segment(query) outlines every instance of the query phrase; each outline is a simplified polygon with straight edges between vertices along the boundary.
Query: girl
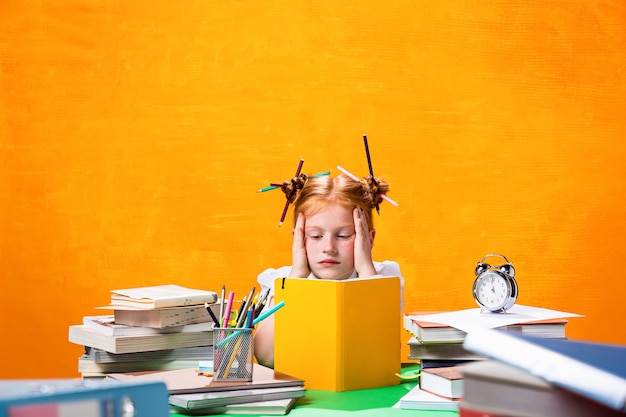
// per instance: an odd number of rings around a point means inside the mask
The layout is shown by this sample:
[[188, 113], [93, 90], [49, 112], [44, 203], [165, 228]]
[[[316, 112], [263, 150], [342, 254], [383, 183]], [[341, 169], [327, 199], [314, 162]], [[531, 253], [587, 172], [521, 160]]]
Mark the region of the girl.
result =
[[[273, 305], [273, 286], [276, 278], [287, 277], [318, 279], [343, 280], [358, 277], [368, 277], [377, 275], [400, 277], [402, 292], [404, 281], [397, 263], [390, 261], [376, 262], [372, 261], [372, 247], [376, 233], [373, 226], [372, 209], [382, 202], [381, 194], [386, 194], [389, 188], [387, 183], [370, 177], [359, 181], [344, 175], [336, 177], [325, 176], [308, 179], [305, 174], [292, 180], [295, 190], [287, 187], [282, 188], [289, 198], [297, 194], [297, 189], [301, 189], [294, 202], [294, 221], [292, 255], [292, 265], [263, 271], [257, 279], [263, 291], [270, 290], [270, 300], [269, 305]], [[260, 364], [273, 368], [274, 364], [274, 325], [273, 316], [259, 323], [255, 334], [254, 345], [255, 356]]]

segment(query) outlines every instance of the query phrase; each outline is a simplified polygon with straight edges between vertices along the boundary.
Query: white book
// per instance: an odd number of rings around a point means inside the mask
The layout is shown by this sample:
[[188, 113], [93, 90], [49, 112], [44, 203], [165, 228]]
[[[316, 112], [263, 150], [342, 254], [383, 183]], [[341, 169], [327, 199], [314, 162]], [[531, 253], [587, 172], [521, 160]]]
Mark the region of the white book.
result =
[[213, 407], [245, 403], [283, 399], [298, 398], [304, 397], [306, 389], [302, 386], [293, 386], [287, 387], [248, 389], [237, 389], [229, 391], [222, 391], [206, 393], [180, 394], [169, 395], [169, 404], [188, 410], [198, 410]]
[[445, 398], [425, 391], [420, 389], [419, 385], [417, 385], [401, 398], [394, 406], [394, 408], [426, 410], [449, 410], [454, 411], [458, 410], [458, 401]]
[[111, 301], [111, 305], [121, 305], [147, 309], [204, 304], [205, 302], [211, 304], [216, 302], [218, 297], [217, 292], [203, 290], [186, 288], [178, 285], [170, 284], [168, 285], [150, 286], [144, 287], [112, 290]]
[[212, 322], [197, 323], [179, 326], [163, 328], [157, 328], [125, 325], [115, 323], [115, 317], [112, 315], [101, 315], [97, 316], [83, 316], [83, 324], [88, 327], [103, 334], [114, 337], [121, 336], [136, 336], [188, 332], [209, 331], [213, 329], [214, 325]]
[[213, 331], [183, 332], [134, 336], [109, 336], [91, 329], [84, 325], [70, 325], [68, 338], [69, 342], [84, 346], [87, 346], [113, 353], [124, 353], [154, 351], [160, 350], [199, 346], [209, 346], [213, 344]]

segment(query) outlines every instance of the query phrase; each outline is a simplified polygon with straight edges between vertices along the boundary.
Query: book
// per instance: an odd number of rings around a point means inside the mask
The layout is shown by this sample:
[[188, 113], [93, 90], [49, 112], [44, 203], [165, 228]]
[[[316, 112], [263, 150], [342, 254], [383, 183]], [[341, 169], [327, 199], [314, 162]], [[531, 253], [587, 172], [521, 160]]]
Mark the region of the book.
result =
[[85, 346], [85, 356], [97, 363], [133, 362], [161, 360], [161, 361], [184, 360], [191, 360], [200, 361], [213, 359], [213, 344], [205, 346], [196, 346], [172, 349], [167, 349], [152, 351], [145, 351], [125, 353], [113, 353], [89, 346]]
[[473, 362], [475, 360], [452, 360], [422, 359], [419, 364], [421, 369], [436, 368], [458, 366]]
[[460, 399], [463, 393], [463, 375], [460, 370], [455, 366], [450, 367], [422, 368], [419, 380], [420, 389], [449, 399]]
[[222, 382], [213, 381], [212, 377], [200, 375], [193, 368], [177, 370], [163, 371], [154, 371], [130, 373], [108, 374], [106, 378], [121, 381], [133, 381], [137, 382], [160, 381], [165, 383], [170, 394], [204, 393], [237, 390], [245, 390], [259, 388], [284, 387], [303, 386], [304, 382], [302, 379], [279, 372], [255, 363], [253, 371], [253, 377], [252, 381]]
[[259, 401], [237, 404], [229, 404], [225, 406], [218, 406], [195, 410], [192, 412], [178, 407], [172, 406], [172, 413], [182, 413], [188, 415], [213, 415], [217, 414], [232, 415], [285, 415], [289, 413], [296, 403], [299, 398], [288, 398], [286, 399], [263, 401]]
[[[105, 307], [114, 310], [114, 316], [116, 324], [145, 327], [160, 328], [176, 327], [184, 325], [209, 322], [213, 320], [204, 306], [196, 305], [190, 306], [170, 307], [151, 309], [131, 309], [126, 307], [114, 306]], [[209, 305], [216, 317], [219, 313], [219, 303], [214, 303]]]
[[[404, 313], [403, 328], [419, 341], [423, 343], [462, 343], [465, 338], [467, 333], [465, 331], [442, 323], [432, 322], [416, 319], [417, 316], [424, 317], [426, 313], [413, 312], [415, 313]], [[538, 320], [516, 324], [512, 324], [499, 327], [497, 329], [540, 337], [553, 338], [565, 338], [567, 319], [561, 318], [554, 318], [552, 319]]]
[[415, 337], [411, 337], [408, 341], [409, 351], [408, 359], [415, 360], [471, 360], [484, 359], [484, 356], [467, 350], [464, 348], [462, 343], [447, 343], [443, 342], [437, 343], [424, 343]]
[[213, 329], [213, 322], [206, 322], [190, 324], [173, 327], [159, 328], [132, 326], [116, 323], [113, 315], [101, 315], [97, 316], [83, 316], [83, 324], [89, 328], [106, 335], [115, 337], [120, 336], [138, 336], [173, 333], [180, 332], [186, 332], [209, 331]]
[[207, 346], [213, 344], [213, 331], [178, 332], [176, 333], [158, 334], [137, 336], [110, 336], [91, 329], [84, 325], [70, 325], [68, 340], [72, 343], [92, 347], [114, 353], [124, 353], [150, 351], [197, 346]]
[[264, 401], [284, 399], [295, 399], [304, 397], [305, 391], [304, 386], [293, 386], [291, 387], [261, 388], [257, 388], [242, 390], [237, 389], [233, 390], [204, 393], [186, 394], [170, 395], [169, 400], [170, 405], [186, 410], [206, 410], [207, 408], [260, 401]]
[[396, 408], [422, 410], [443, 410], [454, 411], [458, 410], [459, 403], [458, 400], [451, 400], [422, 390], [418, 384], [407, 393], [401, 397], [399, 401], [393, 406]]
[[170, 307], [194, 305], [204, 305], [205, 302], [211, 304], [216, 303], [218, 296], [216, 292], [196, 289], [192, 289], [172, 284], [167, 285], [150, 286], [134, 288], [111, 290], [111, 305], [135, 307], [141, 309], [153, 309], [157, 308]]
[[142, 361], [112, 362], [100, 363], [96, 362], [87, 355], [81, 355], [78, 359], [78, 372], [86, 376], [94, 377], [99, 376], [103, 376], [108, 373], [117, 373], [160, 370], [168, 370], [190, 368], [198, 367], [199, 360], [146, 360]]
[[[459, 412], [461, 416], [469, 417], [480, 416], [500, 417], [504, 416], [511, 417], [580, 417], [595, 416], [616, 417], [624, 414], [593, 400], [557, 386], [516, 367], [494, 360], [484, 360], [475, 362], [461, 367], [464, 380], [464, 395], [459, 404]], [[611, 387], [605, 386], [604, 389], [608, 391]]]
[[[484, 409], [480, 407], [477, 408], [473, 405], [466, 402], [460, 401], [459, 406], [458, 413], [459, 417], [517, 417], [512, 414], [504, 414], [506, 411], [494, 409], [490, 407], [488, 409]], [[532, 417], [529, 415], [523, 414], [525, 415], [519, 417]]]
[[16, 417], [75, 416], [103, 416], [120, 417], [128, 415], [128, 408], [123, 406], [128, 403], [132, 405], [132, 416], [168, 417], [170, 412], [167, 397], [167, 391], [165, 385], [157, 382], [112, 384], [102, 380], [84, 380], [75, 378], [69, 379], [38, 379], [4, 380], [0, 381], [0, 416]]
[[[374, 277], [343, 280], [307, 279], [293, 278], [277, 279], [275, 283], [275, 299], [277, 303], [283, 301], [286, 307], [275, 314], [274, 347], [275, 369], [291, 375], [297, 375], [305, 380], [306, 388], [333, 391], [344, 391], [395, 385], [400, 382], [395, 375], [400, 371], [400, 338], [401, 332], [400, 281], [398, 277]], [[373, 328], [376, 336], [373, 342], [363, 343], [364, 334], [372, 334]]]
[[587, 397], [619, 411], [626, 411], [626, 346], [582, 341], [539, 338], [489, 329], [478, 328], [468, 334], [464, 343], [465, 348], [516, 367], [555, 385]]

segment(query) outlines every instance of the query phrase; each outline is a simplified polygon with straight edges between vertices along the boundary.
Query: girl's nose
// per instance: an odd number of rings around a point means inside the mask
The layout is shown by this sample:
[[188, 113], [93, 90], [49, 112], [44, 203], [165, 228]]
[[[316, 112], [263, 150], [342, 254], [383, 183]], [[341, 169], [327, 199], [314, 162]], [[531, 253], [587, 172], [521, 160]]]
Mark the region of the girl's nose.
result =
[[332, 236], [328, 236], [324, 238], [324, 244], [323, 249], [324, 253], [336, 253], [336, 244], [335, 240]]

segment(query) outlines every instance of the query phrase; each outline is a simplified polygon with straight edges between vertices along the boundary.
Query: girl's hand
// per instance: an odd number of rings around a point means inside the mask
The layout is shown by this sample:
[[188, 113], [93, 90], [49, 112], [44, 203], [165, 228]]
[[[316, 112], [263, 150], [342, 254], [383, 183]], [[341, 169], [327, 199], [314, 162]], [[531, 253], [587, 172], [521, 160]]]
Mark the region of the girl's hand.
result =
[[370, 231], [364, 214], [361, 208], [357, 207], [353, 210], [353, 216], [356, 235], [354, 245], [354, 263], [355, 269], [359, 277], [364, 277], [376, 275], [376, 271], [373, 264], [372, 255], [372, 244], [374, 233], [374, 231]]
[[292, 258], [292, 268], [290, 276], [298, 278], [304, 278], [308, 277], [310, 273], [305, 244], [305, 218], [303, 214], [299, 213], [293, 233]]

